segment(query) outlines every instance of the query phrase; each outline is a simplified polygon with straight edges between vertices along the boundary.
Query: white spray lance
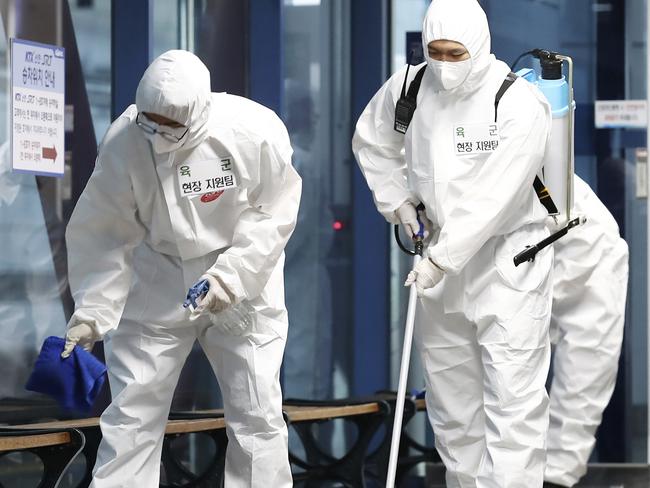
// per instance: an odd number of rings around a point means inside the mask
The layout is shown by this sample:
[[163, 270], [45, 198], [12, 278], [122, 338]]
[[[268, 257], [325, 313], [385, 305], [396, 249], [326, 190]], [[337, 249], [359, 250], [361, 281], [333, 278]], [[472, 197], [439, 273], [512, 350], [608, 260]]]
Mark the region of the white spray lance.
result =
[[[410, 286], [407, 313], [402, 352], [397, 396], [395, 406], [395, 410], [389, 461], [386, 483], [386, 488], [394, 488], [398, 461], [404, 410], [411, 352], [417, 302], [417, 289], [415, 283]], [[413, 270], [422, 258], [424, 247], [424, 226], [418, 217], [420, 227], [418, 232], [413, 238], [415, 250], [411, 251], [404, 247], [399, 237], [399, 226], [395, 226], [395, 236], [400, 249], [413, 257]], [[422, 210], [424, 206], [420, 205], [418, 211]]]

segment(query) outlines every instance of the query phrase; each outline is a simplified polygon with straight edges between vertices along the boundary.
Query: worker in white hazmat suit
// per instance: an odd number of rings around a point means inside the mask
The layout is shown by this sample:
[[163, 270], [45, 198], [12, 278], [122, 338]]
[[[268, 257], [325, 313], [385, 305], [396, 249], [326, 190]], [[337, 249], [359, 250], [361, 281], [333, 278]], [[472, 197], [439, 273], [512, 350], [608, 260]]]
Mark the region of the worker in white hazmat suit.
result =
[[603, 204], [585, 182], [576, 176], [574, 180], [574, 214], [587, 216], [586, 223], [555, 242], [554, 288], [551, 325], [551, 340], [554, 345], [553, 376], [550, 392], [550, 423], [547, 447], [547, 463], [545, 477], [550, 486], [572, 487], [586, 473], [588, 460], [595, 443], [595, 434], [615, 386], [623, 335], [628, 274], [628, 246], [620, 236], [616, 221]]
[[[285, 128], [274, 112], [246, 99], [221, 93], [211, 93], [209, 71], [195, 55], [184, 51], [170, 51], [155, 59], [141, 78], [135, 101], [110, 127], [102, 143], [94, 171], [74, 211], [67, 230], [70, 284], [76, 307], [69, 324], [65, 356], [75, 343], [88, 348], [105, 336], [112, 402], [101, 417], [102, 439], [94, 472], [93, 487], [158, 487], [161, 451], [168, 412], [178, 377], [195, 340], [200, 342], [215, 372], [223, 394], [228, 440], [225, 474], [225, 488], [292, 486], [287, 444], [287, 429], [282, 416], [279, 374], [287, 331], [287, 316], [283, 293], [283, 250], [295, 226], [302, 181], [291, 166], [292, 151]], [[193, 314], [181, 306], [189, 287], [201, 278], [209, 280], [210, 288]], [[238, 328], [226, 323], [218, 312], [245, 302], [255, 318]]]
[[[417, 108], [405, 136], [394, 130], [395, 112], [407, 69], [400, 70], [379, 90], [360, 117], [353, 140], [353, 150], [374, 197], [377, 208], [390, 223], [402, 223], [412, 231], [417, 227], [415, 206], [421, 202], [434, 230], [422, 261], [409, 276], [407, 283], [415, 283], [419, 293], [415, 337], [425, 371], [428, 415], [436, 437], [436, 446], [447, 468], [447, 487], [534, 488], [543, 484], [548, 416], [548, 398], [545, 387], [550, 358], [549, 327], [552, 294], [552, 247], [541, 251], [535, 260], [515, 267], [512, 258], [527, 246], [549, 236], [544, 221], [548, 214], [532, 187], [550, 137], [551, 116], [549, 106], [537, 88], [518, 78], [503, 96], [496, 110], [495, 98], [510, 69], [490, 54], [490, 35], [486, 16], [476, 0], [433, 0], [426, 14], [423, 27], [423, 46], [427, 65], [417, 99]], [[407, 81], [411, 81], [420, 67], [413, 67]]]

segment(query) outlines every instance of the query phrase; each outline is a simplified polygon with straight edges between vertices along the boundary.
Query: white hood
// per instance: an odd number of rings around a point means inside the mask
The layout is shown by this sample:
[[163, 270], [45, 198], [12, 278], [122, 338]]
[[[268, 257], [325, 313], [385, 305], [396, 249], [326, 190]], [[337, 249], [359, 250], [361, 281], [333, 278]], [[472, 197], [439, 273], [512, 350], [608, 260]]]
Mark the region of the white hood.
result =
[[422, 33], [423, 52], [427, 57], [427, 47], [430, 42], [437, 40], [446, 40], [455, 41], [463, 44], [470, 54], [472, 62], [472, 67], [469, 77], [457, 90], [472, 91], [480, 84], [490, 66], [493, 57], [490, 53], [491, 49], [491, 38], [486, 15], [477, 0], [432, 0], [424, 19]]
[[206, 123], [209, 118], [211, 98], [210, 74], [207, 68], [198, 57], [189, 52], [180, 50], [171, 50], [164, 53], [154, 60], [145, 72], [138, 86], [136, 94], [136, 105], [139, 112], [148, 112], [161, 115], [189, 127], [188, 138], [183, 147], [192, 147], [200, 143], [205, 137], [207, 127]]

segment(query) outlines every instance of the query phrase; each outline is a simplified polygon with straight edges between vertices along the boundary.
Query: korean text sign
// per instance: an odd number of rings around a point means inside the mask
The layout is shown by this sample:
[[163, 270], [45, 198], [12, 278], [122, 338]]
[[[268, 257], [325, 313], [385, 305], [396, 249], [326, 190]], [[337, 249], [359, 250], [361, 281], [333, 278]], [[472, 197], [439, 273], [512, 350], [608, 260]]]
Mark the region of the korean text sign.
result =
[[65, 100], [65, 51], [61, 47], [17, 39], [11, 39], [11, 129], [12, 169], [17, 171], [50, 176], [64, 176], [64, 145], [65, 135], [64, 122]]

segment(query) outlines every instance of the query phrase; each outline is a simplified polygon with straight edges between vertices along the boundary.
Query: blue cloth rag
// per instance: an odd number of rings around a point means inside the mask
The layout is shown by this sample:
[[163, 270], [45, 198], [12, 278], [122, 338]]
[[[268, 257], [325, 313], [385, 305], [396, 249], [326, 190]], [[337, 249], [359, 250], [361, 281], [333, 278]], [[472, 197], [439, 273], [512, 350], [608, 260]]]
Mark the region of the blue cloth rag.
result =
[[90, 410], [105, 381], [106, 366], [94, 356], [77, 345], [68, 358], [61, 358], [61, 354], [64, 348], [65, 340], [59, 337], [51, 336], [45, 340], [30, 377], [25, 387], [28, 390], [49, 395], [55, 399], [63, 409], [86, 412]]

